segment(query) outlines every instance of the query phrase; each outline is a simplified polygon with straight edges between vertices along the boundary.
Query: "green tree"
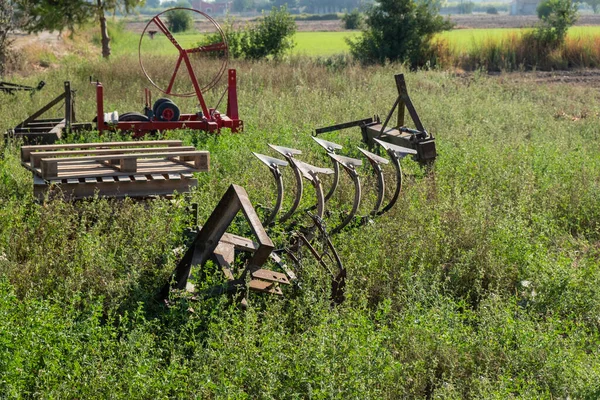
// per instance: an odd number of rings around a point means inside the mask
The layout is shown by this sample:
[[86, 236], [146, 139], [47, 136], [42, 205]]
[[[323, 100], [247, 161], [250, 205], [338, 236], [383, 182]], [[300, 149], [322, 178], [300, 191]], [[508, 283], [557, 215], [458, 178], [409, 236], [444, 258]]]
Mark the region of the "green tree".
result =
[[67, 28], [73, 32], [75, 28], [93, 19], [97, 20], [100, 26], [102, 50], [102, 56], [108, 58], [111, 54], [106, 15], [110, 13], [114, 13], [118, 10], [124, 14], [132, 12], [135, 8], [144, 4], [144, 0], [96, 0], [92, 1], [78, 0], [15, 0], [24, 22], [24, 28], [30, 32], [39, 32], [45, 30], [56, 30], [61, 31]]
[[414, 68], [423, 65], [426, 61], [433, 36], [437, 33], [451, 28], [452, 24], [440, 16], [438, 3], [420, 0], [379, 0], [367, 10], [366, 28], [356, 40], [348, 40], [351, 52], [354, 57], [364, 64], [383, 63], [387, 61], [396, 62], [407, 62]]
[[159, 8], [161, 3], [160, 4], [160, 0], [146, 0], [145, 3], [146, 7], [151, 8]]
[[13, 9], [10, 1], [6, 0], [0, 0], [0, 77], [4, 75], [5, 72], [9, 49], [11, 42], [9, 35], [14, 28], [13, 14]]
[[269, 56], [278, 59], [289, 50], [294, 47], [293, 37], [296, 31], [296, 24], [293, 18], [289, 13], [286, 6], [279, 8], [273, 8], [269, 14], [264, 15], [257, 24], [246, 30], [243, 36], [242, 45], [243, 52], [245, 57], [251, 59], [260, 59]]
[[544, 0], [537, 7], [538, 18], [542, 21], [542, 25], [537, 30], [535, 34], [538, 38], [549, 44], [556, 45], [563, 43], [568, 30], [577, 20], [578, 16], [577, 7], [577, 3], [574, 3], [570, 0]]
[[166, 13], [166, 19], [169, 30], [174, 33], [181, 32], [185, 31], [189, 29], [193, 26], [193, 19], [191, 15], [190, 16], [191, 11], [180, 9], [175, 9]]

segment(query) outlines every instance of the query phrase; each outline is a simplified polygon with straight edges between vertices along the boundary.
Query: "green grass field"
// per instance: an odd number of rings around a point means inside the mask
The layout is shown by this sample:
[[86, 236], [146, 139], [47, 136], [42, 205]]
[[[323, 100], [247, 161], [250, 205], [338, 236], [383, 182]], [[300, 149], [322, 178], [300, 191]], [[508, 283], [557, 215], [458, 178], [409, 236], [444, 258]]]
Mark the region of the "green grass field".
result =
[[[479, 73], [458, 76], [442, 71], [409, 72], [398, 65], [362, 68], [354, 65], [334, 72], [309, 61], [301, 63], [237, 62], [240, 114], [245, 122], [245, 133], [212, 135], [189, 131], [167, 132], [151, 138], [179, 139], [211, 154], [211, 172], [195, 174], [199, 183], [189, 196], [140, 202], [96, 199], [72, 203], [54, 199], [38, 205], [32, 195], [32, 174], [20, 165], [19, 143], [2, 143], [0, 163], [0, 398], [114, 399], [219, 398], [246, 399], [508, 399], [597, 399], [600, 394], [600, 139], [598, 132], [600, 105], [597, 89], [587, 85], [541, 84], [524, 75], [494, 77]], [[272, 154], [268, 142], [303, 150], [300, 159], [319, 166], [330, 166], [324, 151], [311, 139], [313, 128], [387, 113], [397, 95], [393, 75], [404, 71], [410, 95], [425, 127], [436, 136], [438, 158], [429, 172], [407, 157], [402, 162], [405, 180], [399, 203], [389, 213], [331, 237], [348, 271], [345, 303], [332, 309], [329, 300], [329, 282], [324, 270], [308, 253], [302, 260], [300, 290], [285, 289], [284, 298], [251, 294], [249, 310], [242, 312], [224, 296], [215, 298], [173, 297], [168, 306], [153, 299], [182, 255], [186, 228], [193, 224], [188, 205], [199, 203], [199, 222], [203, 224], [230, 183], [245, 187], [253, 204], [272, 205], [276, 191], [269, 171], [251, 153]], [[59, 67], [21, 79], [23, 83], [49, 82], [40, 93], [0, 96], [1, 130], [9, 129], [63, 91], [62, 82], [69, 79], [76, 90], [78, 120], [91, 121], [96, 106], [90, 75], [104, 83], [106, 112], [141, 110], [142, 87], [147, 86], [132, 57], [87, 60], [73, 57]], [[361, 133], [358, 128], [322, 136], [344, 146], [342, 154], [360, 158]], [[344, 175], [341, 194], [327, 205], [334, 213], [348, 209], [351, 183]], [[373, 175], [366, 160], [359, 171], [365, 190], [365, 214], [372, 202]], [[65, 142], [113, 141], [124, 137], [91, 132], [64, 137]], [[280, 225], [269, 232], [277, 247], [288, 244], [290, 227]], [[314, 192], [307, 182], [301, 209], [313, 205]], [[193, 99], [175, 99], [185, 112], [196, 110]], [[251, 234], [241, 218], [234, 222], [233, 232]], [[210, 91], [206, 99], [213, 105], [222, 92]], [[46, 117], [61, 116], [60, 107]], [[282, 172], [291, 180], [289, 167]]]

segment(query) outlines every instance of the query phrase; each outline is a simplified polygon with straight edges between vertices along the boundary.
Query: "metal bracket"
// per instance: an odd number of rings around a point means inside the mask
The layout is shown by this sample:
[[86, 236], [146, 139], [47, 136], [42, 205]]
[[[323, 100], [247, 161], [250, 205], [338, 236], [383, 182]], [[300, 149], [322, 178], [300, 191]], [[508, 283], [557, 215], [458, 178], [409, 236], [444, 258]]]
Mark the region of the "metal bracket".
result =
[[416, 150], [395, 145], [375, 138], [374, 141], [385, 149], [390, 157], [395, 168], [396, 174], [396, 188], [390, 202], [376, 215], [380, 215], [390, 210], [394, 206], [398, 199], [401, 191], [403, 182], [402, 171], [400, 163], [401, 159], [410, 154], [411, 155], [417, 154]]
[[358, 148], [369, 161], [374, 171], [377, 176], [378, 185], [378, 193], [376, 201], [374, 206], [371, 212], [371, 215], [379, 215], [378, 212], [383, 202], [385, 191], [385, 182], [382, 168], [381, 167], [382, 164], [388, 164], [389, 160], [386, 159], [368, 151], [361, 148]]
[[[173, 283], [166, 284], [159, 293], [160, 299], [166, 299], [173, 288], [182, 290], [188, 288], [188, 280], [193, 267], [201, 267], [210, 259], [214, 259], [221, 266], [228, 281], [225, 285], [215, 287], [208, 291], [206, 295], [212, 295], [224, 293], [233, 293], [246, 288], [274, 294], [282, 294], [278, 284], [289, 284], [296, 276], [285, 268], [283, 273], [262, 269], [263, 264], [270, 258], [277, 260], [272, 253], [274, 247], [273, 243], [266, 233], [244, 189], [236, 185], [231, 185], [218, 204], [204, 226], [198, 232], [173, 274]], [[244, 213], [257, 242], [225, 232], [240, 210]], [[249, 252], [251, 256], [239, 277], [234, 277], [231, 265], [233, 263], [235, 250]]]

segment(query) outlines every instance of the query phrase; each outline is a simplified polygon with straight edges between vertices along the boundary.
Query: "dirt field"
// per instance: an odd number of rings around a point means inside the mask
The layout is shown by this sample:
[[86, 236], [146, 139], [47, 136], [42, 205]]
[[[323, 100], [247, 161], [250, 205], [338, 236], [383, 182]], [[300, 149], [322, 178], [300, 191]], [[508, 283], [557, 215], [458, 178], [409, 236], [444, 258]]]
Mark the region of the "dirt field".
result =
[[[513, 28], [532, 27], [539, 21], [536, 15], [526, 16], [494, 15], [482, 14], [473, 14], [471, 15], [458, 15], [450, 16], [450, 19], [456, 24], [456, 28], [460, 29], [475, 28], [485, 29], [486, 28]], [[582, 14], [575, 25], [580, 26], [600, 25], [600, 15], [586, 14]]]

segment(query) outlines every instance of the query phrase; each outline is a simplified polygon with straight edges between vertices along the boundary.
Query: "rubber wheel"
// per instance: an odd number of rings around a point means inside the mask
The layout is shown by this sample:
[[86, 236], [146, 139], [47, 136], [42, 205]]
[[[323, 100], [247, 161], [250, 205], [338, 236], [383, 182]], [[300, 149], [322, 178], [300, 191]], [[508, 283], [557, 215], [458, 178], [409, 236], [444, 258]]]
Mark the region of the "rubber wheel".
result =
[[156, 100], [152, 108], [152, 109], [154, 116], [156, 116], [158, 115], [157, 110], [160, 105], [166, 102], [170, 102], [173, 103], [171, 99], [167, 98], [160, 98]]
[[158, 106], [156, 110], [155, 117], [156, 118], [161, 121], [178, 121], [180, 116], [180, 111], [178, 107], [173, 103], [169, 101], [170, 102], [164, 102]]
[[119, 116], [119, 121], [122, 122], [149, 122], [149, 118], [143, 114], [136, 112], [128, 112]]

